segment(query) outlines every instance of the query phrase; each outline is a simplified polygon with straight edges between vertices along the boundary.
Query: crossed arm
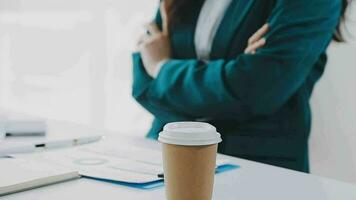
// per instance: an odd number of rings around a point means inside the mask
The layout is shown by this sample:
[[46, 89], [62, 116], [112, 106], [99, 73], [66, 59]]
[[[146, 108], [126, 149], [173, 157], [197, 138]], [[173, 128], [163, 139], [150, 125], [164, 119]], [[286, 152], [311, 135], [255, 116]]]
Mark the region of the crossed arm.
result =
[[138, 102], [157, 117], [172, 120], [206, 117], [218, 119], [225, 118], [243, 120], [256, 115], [269, 115], [279, 109], [296, 91], [304, 82], [321, 53], [326, 50], [339, 19], [340, 2], [333, 0], [316, 0], [312, 1], [300, 0], [278, 0], [269, 20], [270, 29], [266, 36], [268, 42], [253, 54], [242, 54], [231, 60], [216, 60], [206, 63], [194, 59], [186, 60], [180, 60], [170, 59], [164, 64], [156, 78], [152, 78], [147, 72], [140, 54], [134, 54], [134, 76], [133, 95]]

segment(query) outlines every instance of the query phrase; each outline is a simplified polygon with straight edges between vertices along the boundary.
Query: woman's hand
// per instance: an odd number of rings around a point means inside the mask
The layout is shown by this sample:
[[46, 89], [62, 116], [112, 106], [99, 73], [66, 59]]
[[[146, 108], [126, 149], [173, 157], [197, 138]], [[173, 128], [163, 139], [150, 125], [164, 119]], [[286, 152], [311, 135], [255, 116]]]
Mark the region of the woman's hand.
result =
[[248, 54], [255, 54], [258, 49], [262, 47], [266, 44], [266, 40], [264, 37], [264, 35], [268, 32], [269, 28], [269, 26], [268, 24], [264, 24], [259, 30], [250, 37], [248, 41], [248, 45], [246, 49], [245, 48], [245, 53]]
[[160, 31], [157, 25], [153, 23], [146, 25], [147, 33], [142, 36], [138, 44], [138, 48], [141, 54], [142, 60], [147, 73], [152, 77], [155, 78], [159, 72], [161, 67], [160, 63], [171, 58], [171, 47], [169, 38], [168, 27], [168, 22], [166, 10], [163, 1], [161, 5], [161, 14], [163, 23], [162, 27], [163, 31]]

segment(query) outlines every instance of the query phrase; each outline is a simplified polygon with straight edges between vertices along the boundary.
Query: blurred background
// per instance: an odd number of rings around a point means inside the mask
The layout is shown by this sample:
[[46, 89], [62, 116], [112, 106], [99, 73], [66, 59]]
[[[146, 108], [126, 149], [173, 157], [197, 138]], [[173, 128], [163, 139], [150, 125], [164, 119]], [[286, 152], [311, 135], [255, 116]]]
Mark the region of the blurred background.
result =
[[[158, 5], [158, 0], [145, 0], [144, 4], [139, 0], [0, 0], [0, 109], [10, 113], [21, 113], [52, 120], [66, 121], [83, 125], [97, 129], [115, 131], [119, 134], [128, 134], [144, 137], [153, 118], [134, 101], [131, 95], [131, 54], [134, 50], [138, 36], [143, 32], [143, 25], [154, 16]], [[317, 85], [312, 100], [313, 118], [312, 137], [310, 143], [312, 173], [345, 181], [356, 183], [356, 89], [352, 86], [356, 85], [356, 5], [355, 0], [349, 10], [345, 34], [348, 42], [341, 44], [334, 43], [328, 48], [329, 60], [324, 77]]]

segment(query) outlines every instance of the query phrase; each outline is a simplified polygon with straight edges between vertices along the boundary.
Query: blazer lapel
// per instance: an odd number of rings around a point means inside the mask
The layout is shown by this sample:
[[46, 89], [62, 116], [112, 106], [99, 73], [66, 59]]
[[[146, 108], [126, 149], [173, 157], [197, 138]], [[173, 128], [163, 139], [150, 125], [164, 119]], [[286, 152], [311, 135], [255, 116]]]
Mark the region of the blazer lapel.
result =
[[236, 33], [239, 26], [250, 9], [255, 1], [256, 0], [233, 0], [225, 15], [213, 41], [211, 54], [209, 58], [214, 59], [225, 57], [228, 52], [230, 45], [229, 45], [235, 36]]
[[173, 33], [172, 31], [171, 40], [173, 49], [173, 53], [174, 57], [181, 59], [194, 58], [196, 57], [196, 52], [194, 42], [194, 38], [197, 21], [200, 13], [200, 11], [204, 2], [204, 0], [195, 0], [190, 2], [189, 7], [185, 10], [183, 22], [182, 22], [175, 27]]

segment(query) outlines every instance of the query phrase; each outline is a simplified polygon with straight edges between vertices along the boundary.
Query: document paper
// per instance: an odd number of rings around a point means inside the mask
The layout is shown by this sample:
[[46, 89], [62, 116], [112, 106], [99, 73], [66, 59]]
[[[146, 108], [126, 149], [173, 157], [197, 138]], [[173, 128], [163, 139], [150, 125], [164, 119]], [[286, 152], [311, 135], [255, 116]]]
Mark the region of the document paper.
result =
[[[163, 172], [161, 151], [140, 147], [128, 143], [103, 140], [102, 141], [95, 143], [72, 148], [63, 149], [25, 155], [17, 156], [18, 157], [59, 165], [77, 171], [84, 176], [103, 180], [107, 180], [130, 183], [141, 184], [162, 180], [158, 175]], [[227, 161], [218, 160], [218, 166], [223, 164]]]

